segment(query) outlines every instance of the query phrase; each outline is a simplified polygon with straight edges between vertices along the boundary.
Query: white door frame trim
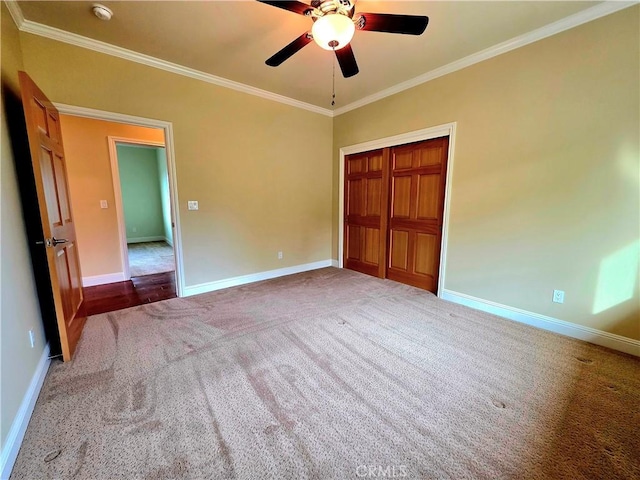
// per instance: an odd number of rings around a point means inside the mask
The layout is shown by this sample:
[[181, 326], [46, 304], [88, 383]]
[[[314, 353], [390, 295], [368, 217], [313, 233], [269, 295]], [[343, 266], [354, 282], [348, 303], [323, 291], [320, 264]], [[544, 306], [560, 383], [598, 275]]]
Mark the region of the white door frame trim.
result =
[[[124, 280], [128, 280], [131, 278], [127, 243], [126, 224], [124, 214], [124, 207], [122, 199], [122, 192], [119, 174], [119, 168], [117, 150], [117, 144], [139, 145], [153, 147], [161, 147], [166, 149], [165, 142], [157, 142], [132, 138], [119, 137], [115, 136], [108, 136], [108, 144], [114, 195], [114, 201], [118, 224], [118, 230], [120, 241], [120, 249]], [[174, 259], [175, 257], [175, 249], [174, 251]], [[171, 217], [173, 220], [173, 213]]]
[[[175, 226], [173, 230], [175, 259], [176, 265], [176, 292], [178, 297], [182, 297], [185, 293], [181, 227], [180, 218], [176, 171], [173, 126], [171, 122], [141, 117], [58, 103], [53, 103], [61, 114], [114, 122], [146, 127], [164, 129], [164, 144], [168, 169], [171, 210], [172, 220]], [[119, 229], [122, 229], [123, 222], [118, 217]], [[153, 145], [153, 142], [143, 141], [142, 144]], [[116, 203], [121, 200], [121, 196], [116, 195]], [[125, 143], [133, 143], [128, 138]], [[119, 232], [121, 239], [123, 232]], [[128, 271], [128, 258], [126, 263]]]
[[383, 148], [396, 146], [445, 136], [449, 136], [449, 146], [446, 177], [445, 182], [445, 196], [442, 237], [437, 296], [442, 297], [445, 281], [450, 204], [451, 200], [451, 189], [454, 160], [454, 149], [457, 122], [449, 123], [423, 129], [340, 148], [339, 155], [339, 223], [338, 267], [343, 269], [344, 229], [344, 182], [345, 156]]

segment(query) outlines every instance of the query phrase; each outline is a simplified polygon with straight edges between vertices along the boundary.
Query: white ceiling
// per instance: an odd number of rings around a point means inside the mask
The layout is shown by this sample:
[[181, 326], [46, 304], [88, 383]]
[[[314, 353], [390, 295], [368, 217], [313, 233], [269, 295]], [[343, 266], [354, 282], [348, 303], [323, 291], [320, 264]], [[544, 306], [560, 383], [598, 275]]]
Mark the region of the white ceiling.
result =
[[[99, 21], [91, 12], [92, 1], [20, 1], [19, 5], [25, 19], [121, 47], [331, 110], [332, 65], [336, 57], [312, 43], [276, 68], [265, 66], [265, 60], [311, 27], [311, 19], [254, 1], [102, 1], [115, 14], [110, 22]], [[359, 0], [355, 12], [376, 12], [427, 15], [431, 22], [422, 36], [395, 35], [375, 32], [357, 31], [351, 44], [361, 71], [358, 75], [345, 80], [336, 66], [336, 108], [342, 107], [486, 49], [587, 9], [602, 2], [565, 1], [377, 1]]]

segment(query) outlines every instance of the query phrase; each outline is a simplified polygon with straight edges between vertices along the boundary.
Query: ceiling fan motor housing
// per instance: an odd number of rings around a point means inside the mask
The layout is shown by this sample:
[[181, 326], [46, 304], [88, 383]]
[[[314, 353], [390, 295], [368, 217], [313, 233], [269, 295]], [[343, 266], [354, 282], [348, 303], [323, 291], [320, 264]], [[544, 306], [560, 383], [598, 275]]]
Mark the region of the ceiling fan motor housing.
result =
[[314, 0], [311, 2], [311, 6], [322, 14], [334, 13], [338, 13], [349, 17], [350, 19], [353, 15], [354, 11], [354, 3], [349, 0]]

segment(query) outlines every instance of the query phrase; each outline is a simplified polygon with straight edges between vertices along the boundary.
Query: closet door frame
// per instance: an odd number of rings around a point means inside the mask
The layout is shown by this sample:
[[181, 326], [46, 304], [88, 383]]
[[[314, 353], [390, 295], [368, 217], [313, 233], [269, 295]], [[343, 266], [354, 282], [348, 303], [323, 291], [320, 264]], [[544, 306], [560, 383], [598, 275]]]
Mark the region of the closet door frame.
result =
[[344, 268], [344, 235], [345, 177], [345, 156], [390, 147], [448, 136], [449, 142], [446, 177], [442, 233], [440, 253], [440, 262], [439, 266], [437, 296], [441, 297], [445, 282], [447, 244], [451, 195], [451, 183], [454, 167], [454, 159], [456, 122], [454, 122], [371, 141], [340, 148], [339, 163], [339, 170], [340, 174], [339, 183], [340, 187], [339, 192], [338, 261], [339, 268]]

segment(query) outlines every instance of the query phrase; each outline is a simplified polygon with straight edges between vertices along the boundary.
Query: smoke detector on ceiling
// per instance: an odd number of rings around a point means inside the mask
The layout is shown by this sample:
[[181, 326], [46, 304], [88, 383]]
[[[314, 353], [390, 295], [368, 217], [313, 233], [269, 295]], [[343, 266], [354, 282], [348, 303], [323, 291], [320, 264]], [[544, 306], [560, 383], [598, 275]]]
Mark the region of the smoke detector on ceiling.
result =
[[106, 21], [110, 20], [113, 15], [113, 14], [112, 10], [105, 6], [100, 4], [94, 4], [92, 8], [92, 10], [95, 16], [101, 20]]

